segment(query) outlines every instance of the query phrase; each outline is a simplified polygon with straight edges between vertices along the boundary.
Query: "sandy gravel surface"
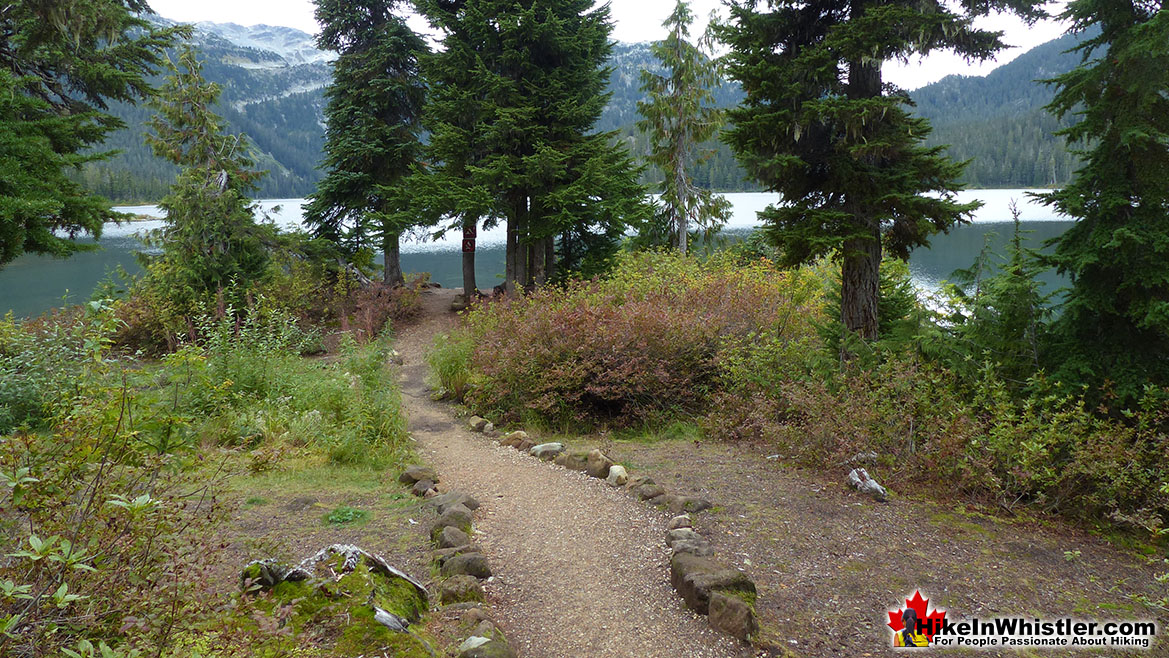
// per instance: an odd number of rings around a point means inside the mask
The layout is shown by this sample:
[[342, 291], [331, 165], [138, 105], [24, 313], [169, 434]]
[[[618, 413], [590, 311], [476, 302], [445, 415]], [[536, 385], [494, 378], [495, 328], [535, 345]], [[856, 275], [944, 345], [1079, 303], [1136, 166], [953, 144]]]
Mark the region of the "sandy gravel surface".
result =
[[457, 489], [477, 497], [483, 505], [476, 514], [476, 541], [489, 560], [496, 577], [486, 587], [494, 616], [521, 657], [529, 658], [608, 657], [652, 658], [723, 657], [750, 655], [750, 651], [735, 641], [710, 629], [705, 618], [686, 609], [669, 584], [669, 561], [664, 539], [668, 517], [600, 481], [526, 456], [466, 430], [447, 405], [431, 401], [425, 383], [424, 351], [435, 335], [449, 328], [455, 319], [447, 310], [453, 290], [425, 293], [426, 319], [400, 333], [397, 346], [403, 357], [402, 390], [410, 430], [426, 460], [439, 471], [442, 489]]

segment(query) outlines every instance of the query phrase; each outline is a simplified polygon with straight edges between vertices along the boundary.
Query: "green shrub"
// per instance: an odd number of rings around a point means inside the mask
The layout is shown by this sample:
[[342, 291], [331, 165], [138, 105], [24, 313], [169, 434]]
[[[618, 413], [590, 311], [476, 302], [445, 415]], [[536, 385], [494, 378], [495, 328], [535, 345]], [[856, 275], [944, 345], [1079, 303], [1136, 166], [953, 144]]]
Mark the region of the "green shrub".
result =
[[343, 525], [353, 523], [363, 522], [368, 519], [369, 514], [368, 511], [354, 508], [347, 506], [341, 506], [334, 509], [325, 515], [324, 519], [327, 524], [334, 525]]
[[463, 331], [457, 331], [452, 333], [437, 335], [426, 357], [430, 370], [440, 389], [457, 401], [463, 401], [470, 381], [474, 343], [470, 333]]
[[[811, 340], [814, 333], [810, 320], [818, 311], [820, 283], [805, 272], [779, 272], [762, 260], [743, 265], [728, 256], [718, 256], [705, 263], [673, 254], [652, 252], [622, 256], [607, 279], [568, 284], [474, 310], [468, 317], [466, 332], [446, 342], [432, 358], [432, 363], [472, 383], [466, 399], [473, 408], [508, 420], [532, 416], [551, 423], [638, 425], [649, 419], [696, 412], [705, 407], [718, 380], [720, 356], [726, 348], [763, 333], [782, 341]], [[466, 377], [463, 355], [470, 343], [472, 377]]]

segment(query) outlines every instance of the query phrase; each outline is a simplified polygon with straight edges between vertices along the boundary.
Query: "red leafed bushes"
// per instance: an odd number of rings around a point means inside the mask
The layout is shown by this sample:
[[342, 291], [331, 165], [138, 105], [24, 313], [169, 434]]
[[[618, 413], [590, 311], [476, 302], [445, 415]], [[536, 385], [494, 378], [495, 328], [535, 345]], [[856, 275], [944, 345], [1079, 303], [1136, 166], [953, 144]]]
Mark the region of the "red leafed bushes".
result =
[[531, 415], [552, 423], [632, 425], [677, 412], [698, 412], [707, 404], [719, 378], [722, 351], [764, 331], [774, 338], [798, 341], [815, 334], [809, 322], [820, 302], [820, 283], [809, 273], [777, 271], [765, 261], [745, 265], [723, 256], [701, 265], [696, 260], [658, 253], [627, 255], [606, 280], [575, 283], [563, 289], [548, 289], [471, 312], [467, 326], [473, 346], [470, 356], [471, 383], [466, 401], [475, 408], [509, 420]]

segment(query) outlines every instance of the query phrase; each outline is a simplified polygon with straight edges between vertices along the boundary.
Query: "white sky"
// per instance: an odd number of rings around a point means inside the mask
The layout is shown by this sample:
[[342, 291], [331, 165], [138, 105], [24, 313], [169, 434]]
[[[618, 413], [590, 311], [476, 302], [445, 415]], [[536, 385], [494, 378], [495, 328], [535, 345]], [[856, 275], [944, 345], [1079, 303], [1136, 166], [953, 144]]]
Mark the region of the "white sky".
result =
[[[904, 64], [893, 62], [884, 67], [885, 79], [907, 89], [913, 89], [935, 81], [949, 74], [982, 75], [1031, 48], [1061, 35], [1065, 28], [1052, 20], [1028, 27], [1021, 20], [1008, 16], [989, 16], [977, 22], [980, 28], [1004, 31], [1004, 42], [1014, 47], [1000, 52], [996, 60], [980, 64], [968, 64], [949, 53], [939, 53]], [[247, 25], [262, 24], [288, 26], [313, 34], [318, 30], [313, 16], [315, 4], [310, 0], [153, 0], [150, 5], [160, 15], [178, 21], [209, 21]], [[633, 42], [657, 40], [665, 36], [661, 24], [673, 8], [675, 0], [611, 0], [611, 10], [615, 25], [613, 38], [619, 41]], [[691, 9], [699, 19], [695, 34], [701, 33], [710, 12], [721, 8], [721, 0], [691, 0]], [[418, 19], [411, 22], [414, 28], [421, 31], [426, 28], [425, 22]], [[1056, 5], [1062, 5], [1065, 0], [1057, 0]]]

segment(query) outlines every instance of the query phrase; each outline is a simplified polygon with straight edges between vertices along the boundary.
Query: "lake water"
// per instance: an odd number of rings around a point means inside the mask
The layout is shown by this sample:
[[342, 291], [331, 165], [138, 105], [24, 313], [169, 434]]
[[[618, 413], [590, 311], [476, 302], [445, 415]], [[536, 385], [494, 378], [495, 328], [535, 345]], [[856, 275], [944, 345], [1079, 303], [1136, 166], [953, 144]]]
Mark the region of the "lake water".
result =
[[[161, 226], [161, 220], [105, 226], [98, 251], [80, 253], [63, 260], [37, 256], [22, 256], [0, 271], [0, 315], [10, 310], [18, 316], [35, 315], [66, 302], [75, 303], [87, 300], [97, 284], [120, 266], [131, 272], [140, 271], [133, 253], [142, 248], [136, 233]], [[976, 214], [972, 223], [933, 238], [931, 248], [915, 250], [909, 263], [916, 285], [931, 289], [955, 270], [971, 266], [989, 236], [993, 253], [1001, 253], [1012, 231], [1008, 202], [1017, 200], [1030, 246], [1038, 247], [1045, 240], [1062, 234], [1072, 223], [1048, 208], [1030, 201], [1023, 190], [973, 190], [959, 194], [961, 201], [980, 199], [985, 205]], [[461, 233], [453, 232], [437, 240], [424, 235], [405, 238], [402, 245], [402, 264], [405, 272], [429, 272], [432, 279], [446, 287], [461, 287]], [[502, 226], [479, 231], [476, 264], [478, 286], [486, 290], [503, 280], [505, 231]], [[726, 195], [733, 205], [733, 216], [725, 231], [731, 238], [744, 235], [758, 225], [756, 213], [777, 200], [777, 195], [758, 193], [736, 193]], [[300, 225], [302, 199], [261, 201], [261, 206], [280, 227], [293, 228]], [[151, 216], [161, 216], [155, 206], [119, 207], [120, 211]], [[1063, 285], [1053, 273], [1043, 278], [1050, 289]]]

